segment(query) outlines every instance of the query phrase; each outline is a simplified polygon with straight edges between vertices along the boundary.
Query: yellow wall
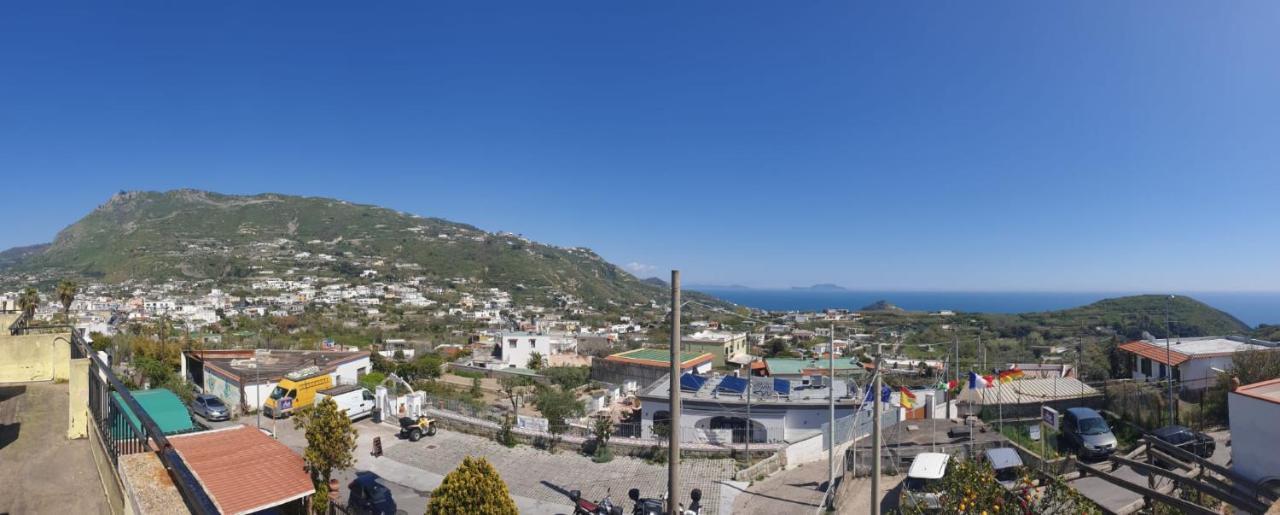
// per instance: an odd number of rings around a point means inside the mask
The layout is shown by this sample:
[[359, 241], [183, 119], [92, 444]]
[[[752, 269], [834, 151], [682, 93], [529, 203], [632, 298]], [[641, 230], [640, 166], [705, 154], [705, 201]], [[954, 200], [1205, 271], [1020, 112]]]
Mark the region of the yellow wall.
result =
[[88, 405], [89, 371], [90, 358], [72, 359], [70, 365], [71, 375], [69, 379], [69, 421], [67, 439], [78, 439], [85, 438], [87, 434], [89, 415]]
[[54, 334], [36, 334], [16, 336], [0, 335], [0, 383], [60, 380], [67, 380], [70, 376], [70, 333], [56, 333]]

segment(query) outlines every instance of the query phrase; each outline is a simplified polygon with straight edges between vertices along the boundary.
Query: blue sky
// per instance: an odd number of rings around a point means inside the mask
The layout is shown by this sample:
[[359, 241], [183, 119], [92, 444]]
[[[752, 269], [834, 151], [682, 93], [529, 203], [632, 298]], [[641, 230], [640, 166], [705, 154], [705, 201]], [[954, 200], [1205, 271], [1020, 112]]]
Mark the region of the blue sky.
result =
[[4, 176], [0, 247], [45, 241], [118, 190], [192, 187], [232, 193], [278, 192], [339, 197], [516, 232], [554, 244], [588, 246], [643, 276], [681, 267], [687, 282], [778, 286], [830, 282], [861, 289], [992, 290], [1280, 290], [1280, 207], [1280, 30], [1280, 2], [645, 2], [376, 2], [171, 2], [122, 4], [39, 2], [8, 6], [0, 26], [0, 168]]

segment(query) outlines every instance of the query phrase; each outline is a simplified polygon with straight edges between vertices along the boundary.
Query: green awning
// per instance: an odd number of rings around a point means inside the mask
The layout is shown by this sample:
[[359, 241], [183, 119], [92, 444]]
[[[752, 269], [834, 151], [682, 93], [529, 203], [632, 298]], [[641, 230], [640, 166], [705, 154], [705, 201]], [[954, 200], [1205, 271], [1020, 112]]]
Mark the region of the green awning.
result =
[[[176, 394], [167, 389], [159, 388], [148, 390], [134, 390], [130, 392], [141, 407], [156, 423], [165, 435], [187, 432], [195, 429], [189, 411]], [[118, 392], [111, 392], [116, 402], [136, 427], [140, 427], [140, 422], [138, 418], [120, 396]]]

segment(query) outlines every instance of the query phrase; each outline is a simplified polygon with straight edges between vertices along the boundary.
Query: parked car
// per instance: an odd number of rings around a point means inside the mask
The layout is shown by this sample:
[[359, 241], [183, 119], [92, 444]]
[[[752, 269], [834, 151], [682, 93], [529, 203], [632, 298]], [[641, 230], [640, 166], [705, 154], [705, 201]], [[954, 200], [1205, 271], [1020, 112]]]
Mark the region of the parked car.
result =
[[941, 510], [942, 506], [941, 492], [943, 488], [943, 482], [950, 459], [949, 455], [941, 453], [921, 453], [914, 458], [908, 472], [907, 477], [902, 484], [900, 499], [900, 505], [906, 508], [914, 507], [923, 510], [934, 511]]
[[1150, 436], [1161, 441], [1171, 444], [1181, 449], [1192, 453], [1201, 458], [1210, 458], [1216, 450], [1216, 442], [1212, 437], [1202, 432], [1193, 431], [1185, 426], [1174, 425], [1164, 427], [1151, 432]]
[[190, 405], [193, 413], [209, 421], [225, 421], [230, 419], [230, 409], [217, 397], [207, 394], [200, 394], [195, 397]]
[[397, 505], [389, 489], [377, 481], [377, 476], [370, 473], [358, 473], [356, 479], [349, 485], [350, 491], [347, 508], [350, 513], [364, 515], [395, 515], [406, 512], [397, 509]]
[[1022, 477], [1024, 470], [1024, 464], [1018, 452], [1012, 448], [991, 448], [984, 452], [986, 461], [992, 466], [997, 481], [1007, 489], [1012, 489], [1018, 486], [1018, 482]]
[[315, 402], [318, 403], [325, 398], [332, 398], [340, 409], [352, 420], [370, 415], [375, 407], [375, 397], [373, 393], [359, 385], [343, 385], [319, 391], [315, 394]]
[[1081, 458], [1106, 458], [1115, 452], [1117, 447], [1117, 441], [1104, 417], [1094, 409], [1083, 407], [1068, 408], [1063, 415], [1061, 423], [1063, 439], [1068, 446], [1076, 450]]

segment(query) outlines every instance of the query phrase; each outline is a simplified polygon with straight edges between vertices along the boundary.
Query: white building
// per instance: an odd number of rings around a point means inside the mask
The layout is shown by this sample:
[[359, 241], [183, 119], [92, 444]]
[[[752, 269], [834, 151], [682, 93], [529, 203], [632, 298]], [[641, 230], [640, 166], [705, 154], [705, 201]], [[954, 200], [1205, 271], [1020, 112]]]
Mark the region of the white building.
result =
[[1276, 348], [1276, 343], [1234, 336], [1224, 337], [1197, 337], [1165, 339], [1139, 340], [1120, 345], [1118, 349], [1134, 356], [1130, 377], [1139, 381], [1162, 380], [1169, 377], [1171, 368], [1173, 380], [1180, 382], [1180, 388], [1185, 391], [1201, 391], [1216, 384], [1219, 372], [1229, 370], [1232, 365], [1232, 356], [1238, 352]]
[[567, 335], [521, 332], [510, 332], [497, 335], [495, 339], [497, 366], [505, 368], [513, 367], [525, 368], [531, 355], [536, 352], [545, 358], [555, 354], [574, 352], [576, 348], [576, 338]]
[[1269, 488], [1273, 491], [1280, 487], [1280, 462], [1275, 451], [1276, 443], [1280, 441], [1280, 378], [1243, 386], [1228, 394], [1228, 405], [1230, 417], [1232, 470], [1255, 482], [1264, 488]]

